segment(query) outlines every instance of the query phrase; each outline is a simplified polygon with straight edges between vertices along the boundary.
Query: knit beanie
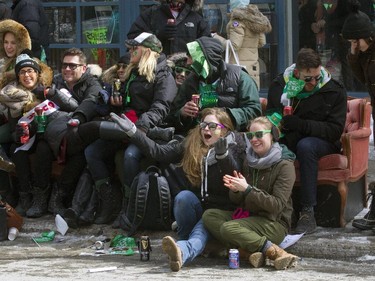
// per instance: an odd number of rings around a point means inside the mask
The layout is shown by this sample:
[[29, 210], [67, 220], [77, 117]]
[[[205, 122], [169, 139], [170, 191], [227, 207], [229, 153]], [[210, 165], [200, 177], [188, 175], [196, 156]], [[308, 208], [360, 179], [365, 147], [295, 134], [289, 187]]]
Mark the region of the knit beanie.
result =
[[23, 53], [16, 57], [15, 72], [17, 77], [18, 75], [19, 77], [19, 73], [22, 68], [26, 67], [30, 67], [40, 73], [40, 67], [38, 63], [38, 62], [31, 58], [28, 54], [24, 53]]
[[349, 2], [349, 6], [350, 13], [347, 17], [343, 25], [342, 31], [342, 35], [344, 39], [348, 40], [349, 39], [365, 39], [374, 36], [375, 32], [374, 26], [369, 18], [366, 14], [359, 10], [360, 4], [357, 0]]

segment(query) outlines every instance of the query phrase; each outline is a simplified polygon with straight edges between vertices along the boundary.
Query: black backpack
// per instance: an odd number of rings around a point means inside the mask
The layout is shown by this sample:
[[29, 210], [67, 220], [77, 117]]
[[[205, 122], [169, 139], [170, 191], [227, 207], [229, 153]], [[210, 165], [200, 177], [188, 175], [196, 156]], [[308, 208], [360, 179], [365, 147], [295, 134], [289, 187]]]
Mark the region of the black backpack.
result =
[[171, 208], [172, 202], [171, 195], [168, 183], [165, 177], [161, 173], [160, 169], [155, 166], [149, 166], [146, 170], [139, 173], [133, 181], [130, 190], [130, 195], [126, 212], [121, 215], [120, 223], [120, 227], [124, 230], [128, 231], [128, 236], [132, 236], [136, 231], [139, 228], [150, 230], [167, 230], [171, 229]]

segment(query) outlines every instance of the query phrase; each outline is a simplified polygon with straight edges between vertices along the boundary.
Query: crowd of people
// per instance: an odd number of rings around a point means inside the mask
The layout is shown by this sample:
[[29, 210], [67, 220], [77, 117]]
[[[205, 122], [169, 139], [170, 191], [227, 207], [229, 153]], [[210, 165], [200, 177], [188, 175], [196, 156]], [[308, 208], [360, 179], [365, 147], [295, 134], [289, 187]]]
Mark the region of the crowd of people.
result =
[[[271, 26], [256, 7], [247, 1], [232, 1], [231, 19], [227, 28], [232, 40], [237, 40], [240, 34], [246, 37], [243, 46], [235, 43], [240, 50], [240, 58], [251, 60], [247, 67], [224, 62], [225, 45], [211, 31], [201, 12], [203, 0], [167, 0], [144, 11], [134, 23], [125, 42], [128, 52], [119, 58], [117, 63], [99, 75], [93, 75], [83, 51], [73, 46], [62, 54], [60, 72], [55, 74], [41, 55], [47, 45], [35, 39], [27, 26], [12, 19], [0, 20], [0, 104], [2, 113], [0, 131], [0, 178], [10, 178], [16, 197], [16, 210], [23, 216], [37, 218], [49, 213], [61, 215], [72, 229], [94, 224], [111, 224], [116, 229], [123, 225], [121, 214], [126, 211], [132, 182], [141, 170], [143, 162], [152, 159], [162, 166], [172, 167], [179, 178], [179, 185], [170, 182], [173, 198], [173, 216], [177, 230], [177, 242], [172, 235], [163, 238], [162, 247], [169, 258], [171, 271], [176, 271], [202, 253], [209, 240], [217, 240], [226, 248], [237, 248], [246, 253], [252, 267], [264, 266], [266, 258], [270, 260], [275, 269], [294, 267], [299, 258], [278, 247], [288, 233], [313, 233], [317, 228], [314, 211], [317, 201], [318, 160], [325, 155], [340, 152], [340, 139], [346, 120], [347, 93], [344, 85], [334, 79], [322, 63], [319, 53], [310, 48], [300, 48], [294, 63], [273, 79], [269, 88], [267, 108], [262, 112], [259, 95], [259, 72], [258, 56], [246, 58], [247, 49], [256, 49], [264, 44], [265, 33], [271, 32]], [[374, 25], [355, 3], [342, 31], [343, 37], [351, 43], [348, 58], [355, 74], [368, 85], [372, 105], [374, 105]], [[301, 189], [298, 210], [293, 210], [292, 195], [295, 178], [294, 159], [300, 162]], [[366, 217], [352, 223], [359, 229], [375, 228], [375, 202]], [[115, 214], [114, 176], [121, 182], [121, 211]], [[54, 160], [65, 166], [57, 179], [50, 179]], [[262, 22], [255, 31], [246, 13]], [[291, 115], [282, 115], [285, 105], [294, 108]], [[293, 212], [298, 220], [292, 228]], [[198, 93], [200, 101], [193, 99]]]

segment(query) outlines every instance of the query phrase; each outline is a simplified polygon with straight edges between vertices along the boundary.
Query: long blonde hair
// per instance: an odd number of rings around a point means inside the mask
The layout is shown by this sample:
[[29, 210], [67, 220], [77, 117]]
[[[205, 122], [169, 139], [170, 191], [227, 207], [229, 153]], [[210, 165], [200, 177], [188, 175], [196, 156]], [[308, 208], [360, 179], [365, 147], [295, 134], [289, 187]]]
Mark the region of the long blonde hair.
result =
[[151, 83], [152, 82], [154, 81], [155, 75], [155, 71], [157, 64], [157, 59], [159, 58], [160, 54], [154, 51], [153, 51], [149, 48], [141, 46], [137, 47], [142, 49], [142, 55], [140, 61], [137, 63], [130, 63], [125, 70], [125, 80], [129, 79], [131, 73], [134, 68], [138, 67], [138, 72], [141, 76], [145, 76], [147, 81]]
[[[206, 156], [208, 151], [211, 147], [206, 146], [203, 141], [201, 135], [201, 129], [198, 124], [196, 127], [190, 130], [185, 142], [184, 154], [181, 163], [181, 165], [188, 179], [193, 186], [199, 186], [201, 182], [202, 160]], [[218, 108], [207, 108], [202, 111], [201, 116], [201, 120], [204, 120], [206, 116], [211, 115], [217, 116], [218, 121], [226, 127], [222, 131], [223, 135], [230, 131], [234, 131], [234, 126], [232, 121], [230, 117], [224, 109]]]

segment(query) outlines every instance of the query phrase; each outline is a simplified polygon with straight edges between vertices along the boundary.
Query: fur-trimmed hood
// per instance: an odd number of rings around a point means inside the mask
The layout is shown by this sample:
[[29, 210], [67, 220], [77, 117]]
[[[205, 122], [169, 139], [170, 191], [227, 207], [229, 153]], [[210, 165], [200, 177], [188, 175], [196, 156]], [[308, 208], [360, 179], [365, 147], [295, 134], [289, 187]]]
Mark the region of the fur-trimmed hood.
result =
[[101, 75], [101, 80], [104, 82], [112, 85], [113, 81], [118, 78], [117, 72], [118, 68], [117, 65], [114, 65], [112, 66], [103, 72], [102, 77]]
[[[186, 0], [186, 3], [190, 5], [191, 6], [193, 11], [201, 11], [203, 9], [204, 1], [205, 0]], [[162, 4], [167, 4], [167, 0], [160, 0], [158, 1]]]
[[258, 6], [253, 4], [249, 4], [248, 6], [240, 8], [236, 8], [232, 11], [231, 16], [231, 20], [234, 21], [238, 20], [245, 24], [248, 29], [255, 33], [268, 33], [272, 31], [272, 27], [270, 22], [268, 18], [259, 11]]
[[26, 28], [21, 24], [15, 21], [10, 19], [5, 19], [7, 20], [0, 21], [0, 58], [5, 57], [6, 55], [4, 48], [3, 39], [5, 33], [9, 31], [13, 33], [19, 43], [17, 47], [17, 56], [25, 49], [30, 49], [32, 48], [31, 44], [31, 40], [28, 32]]
[[[40, 67], [41, 72], [40, 73], [40, 77], [39, 84], [40, 84], [46, 87], [50, 87], [52, 85], [53, 77], [53, 70], [46, 64], [42, 62], [38, 59], [34, 57], [32, 58], [37, 61]], [[9, 84], [17, 79], [16, 76], [12, 77], [8, 76], [4, 76], [0, 81], [0, 88], [1, 88]]]
[[177, 65], [175, 64], [186, 67], [186, 62], [188, 58], [186, 52], [177, 52], [179, 53], [175, 53], [167, 57], [167, 65], [173, 69]]

